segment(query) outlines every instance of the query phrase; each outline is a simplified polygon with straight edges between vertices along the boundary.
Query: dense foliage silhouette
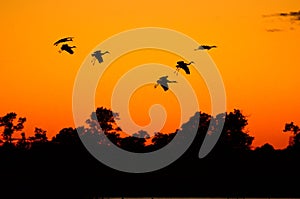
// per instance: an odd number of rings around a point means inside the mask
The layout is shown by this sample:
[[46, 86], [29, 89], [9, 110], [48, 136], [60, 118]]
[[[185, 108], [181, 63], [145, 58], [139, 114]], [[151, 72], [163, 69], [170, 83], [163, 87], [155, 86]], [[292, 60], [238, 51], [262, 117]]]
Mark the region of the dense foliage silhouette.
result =
[[[247, 118], [238, 108], [224, 115], [213, 116], [199, 111], [200, 119], [196, 137], [187, 151], [175, 162], [164, 168], [153, 172], [136, 174], [121, 172], [108, 167], [95, 159], [86, 149], [80, 139], [93, 138], [98, 144], [107, 145], [114, 144], [126, 150], [137, 153], [155, 151], [165, 146], [178, 134], [182, 134], [181, 139], [184, 139], [184, 133], [188, 133], [191, 128], [196, 128], [194, 124], [196, 116], [192, 116], [189, 121], [173, 132], [167, 134], [160, 132], [155, 132], [153, 136], [142, 130], [130, 135], [124, 133], [121, 128], [117, 126], [116, 120], [120, 119], [118, 114], [104, 107], [96, 109], [86, 121], [86, 125], [77, 128], [67, 127], [62, 129], [53, 137], [49, 140], [46, 130], [36, 127], [33, 136], [27, 137], [23, 129], [27, 118], [21, 117], [17, 118], [17, 114], [12, 112], [0, 118], [0, 132], [2, 136], [0, 146], [1, 195], [8, 198], [91, 198], [99, 196], [132, 197], [300, 197], [298, 186], [293, 179], [298, 179], [300, 175], [296, 168], [300, 166], [299, 162], [300, 154], [300, 128], [292, 122], [284, 125], [283, 133], [291, 132], [291, 140], [283, 150], [276, 150], [270, 143], [254, 148], [251, 143], [255, 138], [249, 135], [245, 128], [248, 123]], [[220, 117], [225, 117], [225, 124], [221, 135], [214, 149], [203, 159], [198, 159], [198, 152], [207, 133], [211, 133], [208, 128], [211, 121], [216, 126]], [[107, 142], [106, 136], [111, 142]]]

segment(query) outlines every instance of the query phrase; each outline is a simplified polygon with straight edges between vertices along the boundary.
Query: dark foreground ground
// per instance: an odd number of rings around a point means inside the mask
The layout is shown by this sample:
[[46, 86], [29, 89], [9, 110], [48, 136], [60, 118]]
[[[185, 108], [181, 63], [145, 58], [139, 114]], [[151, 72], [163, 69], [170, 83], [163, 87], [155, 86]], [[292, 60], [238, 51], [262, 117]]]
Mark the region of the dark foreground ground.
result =
[[255, 151], [241, 152], [213, 150], [205, 159], [198, 159], [196, 153], [188, 152], [172, 164], [160, 170], [148, 173], [138, 174], [119, 172], [104, 165], [92, 157], [83, 146], [46, 146], [27, 151], [13, 150], [1, 150], [0, 179], [0, 197], [5, 199], [14, 198], [68, 198], [123, 197], [230, 197], [280, 198], [300, 198], [299, 180], [300, 174], [299, 153], [291, 151], [273, 151], [268, 153]]

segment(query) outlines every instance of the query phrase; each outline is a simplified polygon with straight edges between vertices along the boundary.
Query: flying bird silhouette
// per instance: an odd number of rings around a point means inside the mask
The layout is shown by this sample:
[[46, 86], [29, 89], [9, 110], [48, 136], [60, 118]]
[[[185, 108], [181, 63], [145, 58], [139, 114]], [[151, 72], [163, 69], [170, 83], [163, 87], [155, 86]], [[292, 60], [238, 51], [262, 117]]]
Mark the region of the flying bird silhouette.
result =
[[63, 44], [61, 47], [61, 49], [59, 51], [60, 54], [62, 51], [65, 51], [69, 53], [69, 54], [73, 54], [75, 52], [71, 49], [74, 48], [76, 48], [76, 46], [70, 46], [67, 44]]
[[109, 51], [106, 51], [102, 53], [101, 50], [98, 50], [94, 52], [90, 55], [95, 58], [91, 61], [93, 64], [94, 65], [96, 60], [100, 63], [104, 62], [103, 61], [103, 57], [101, 57], [105, 54], [110, 53]]
[[186, 63], [183, 61], [177, 61], [176, 69], [174, 73], [176, 73], [178, 75], [179, 70], [182, 69], [184, 70], [186, 74], [190, 74], [190, 69], [189, 71], [188, 65], [192, 64], [193, 63], [195, 62], [191, 61], [190, 63]]
[[158, 88], [156, 87], [160, 85], [163, 89], [165, 91], [167, 91], [169, 88], [168, 83], [177, 83], [177, 81], [172, 81], [168, 80], [168, 76], [163, 76], [161, 77], [157, 80], [155, 86], [154, 84], [154, 88]]
[[217, 46], [213, 45], [214, 46], [205, 45], [201, 45], [197, 48], [193, 50], [209, 50], [213, 48], [217, 48]]
[[55, 42], [54, 45], [56, 46], [61, 43], [70, 41], [74, 41], [73, 40], [74, 37], [65, 37], [67, 38], [63, 38]]

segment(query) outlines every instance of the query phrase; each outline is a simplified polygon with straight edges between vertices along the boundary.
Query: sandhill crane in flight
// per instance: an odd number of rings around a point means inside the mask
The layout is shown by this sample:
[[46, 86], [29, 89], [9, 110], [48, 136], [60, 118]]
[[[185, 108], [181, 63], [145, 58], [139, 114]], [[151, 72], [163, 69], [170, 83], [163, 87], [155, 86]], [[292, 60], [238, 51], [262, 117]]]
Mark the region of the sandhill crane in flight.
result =
[[60, 53], [63, 51], [65, 51], [69, 53], [69, 54], [73, 54], [75, 52], [71, 49], [74, 48], [76, 48], [76, 46], [70, 46], [67, 44], [63, 44], [60, 49], [59, 52]]
[[76, 48], [76, 46], [70, 46], [66, 43], [63, 42], [68, 42], [73, 41], [73, 38], [75, 37], [66, 37], [61, 39], [60, 39], [54, 43], [55, 46], [59, 46], [57, 45], [62, 44], [59, 51], [57, 52], [62, 53], [60, 52], [65, 51], [69, 53], [70, 54], [74, 54], [74, 50], [73, 52], [72, 48]]
[[217, 46], [213, 45], [214, 46], [204, 45], [200, 45], [198, 48], [194, 49], [195, 51], [198, 50], [209, 50], [213, 48], [217, 48]]
[[101, 50], [98, 50], [94, 52], [90, 55], [94, 58], [93, 59], [91, 62], [92, 62], [94, 66], [96, 60], [100, 63], [104, 62], [103, 61], [103, 57], [101, 57], [105, 54], [110, 53], [109, 51], [106, 51], [102, 53]]
[[182, 69], [184, 70], [186, 74], [190, 74], [190, 69], [189, 71], [188, 65], [189, 65], [195, 62], [191, 61], [190, 63], [186, 63], [183, 61], [178, 61], [176, 67], [176, 69], [174, 73], [176, 73], [178, 75], [179, 70]]
[[168, 83], [177, 83], [177, 81], [172, 81], [168, 80], [168, 76], [163, 76], [161, 77], [157, 80], [155, 86], [154, 84], [154, 88], [158, 88], [156, 87], [160, 85], [163, 89], [165, 91], [167, 91], [169, 88]]

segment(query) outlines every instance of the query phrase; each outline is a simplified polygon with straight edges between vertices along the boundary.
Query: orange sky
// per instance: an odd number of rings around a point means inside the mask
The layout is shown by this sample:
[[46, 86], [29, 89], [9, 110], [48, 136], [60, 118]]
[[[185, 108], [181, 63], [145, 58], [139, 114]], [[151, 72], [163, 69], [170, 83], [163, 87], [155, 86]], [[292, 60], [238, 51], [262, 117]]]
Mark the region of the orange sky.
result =
[[[55, 1], [13, 0], [1, 2], [0, 11], [0, 23], [1, 27], [0, 70], [1, 97], [0, 116], [12, 111], [27, 118], [25, 131], [30, 134], [36, 126], [48, 131], [48, 137], [51, 137], [64, 127], [74, 126], [72, 112], [72, 91], [77, 72], [85, 58], [96, 45], [111, 36], [125, 30], [142, 27], [153, 26], [173, 29], [189, 36], [200, 43], [217, 45], [218, 49], [214, 49], [208, 52], [220, 71], [225, 85], [227, 100], [227, 110], [231, 111], [235, 108], [240, 109], [245, 115], [249, 116], [249, 124], [247, 128], [249, 134], [255, 137], [254, 146], [259, 146], [267, 142], [278, 148], [287, 147], [289, 134], [282, 133], [284, 123], [292, 121], [300, 125], [300, 95], [298, 91], [300, 66], [299, 45], [300, 22], [292, 24], [287, 18], [267, 17], [261, 17], [263, 15], [300, 10], [300, 0], [246, 0], [242, 1], [232, 0], [219, 0], [203, 1], [199, 0], [181, 1], [142, 1], [98, 1]], [[53, 44], [56, 40], [66, 36], [74, 36], [75, 54], [71, 55], [64, 53], [59, 54]], [[96, 98], [96, 103], [102, 103], [101, 98], [97, 93]], [[168, 64], [168, 58], [156, 60]], [[282, 31], [270, 32], [266, 29], [279, 29]], [[144, 59], [145, 63], [152, 60]]]

